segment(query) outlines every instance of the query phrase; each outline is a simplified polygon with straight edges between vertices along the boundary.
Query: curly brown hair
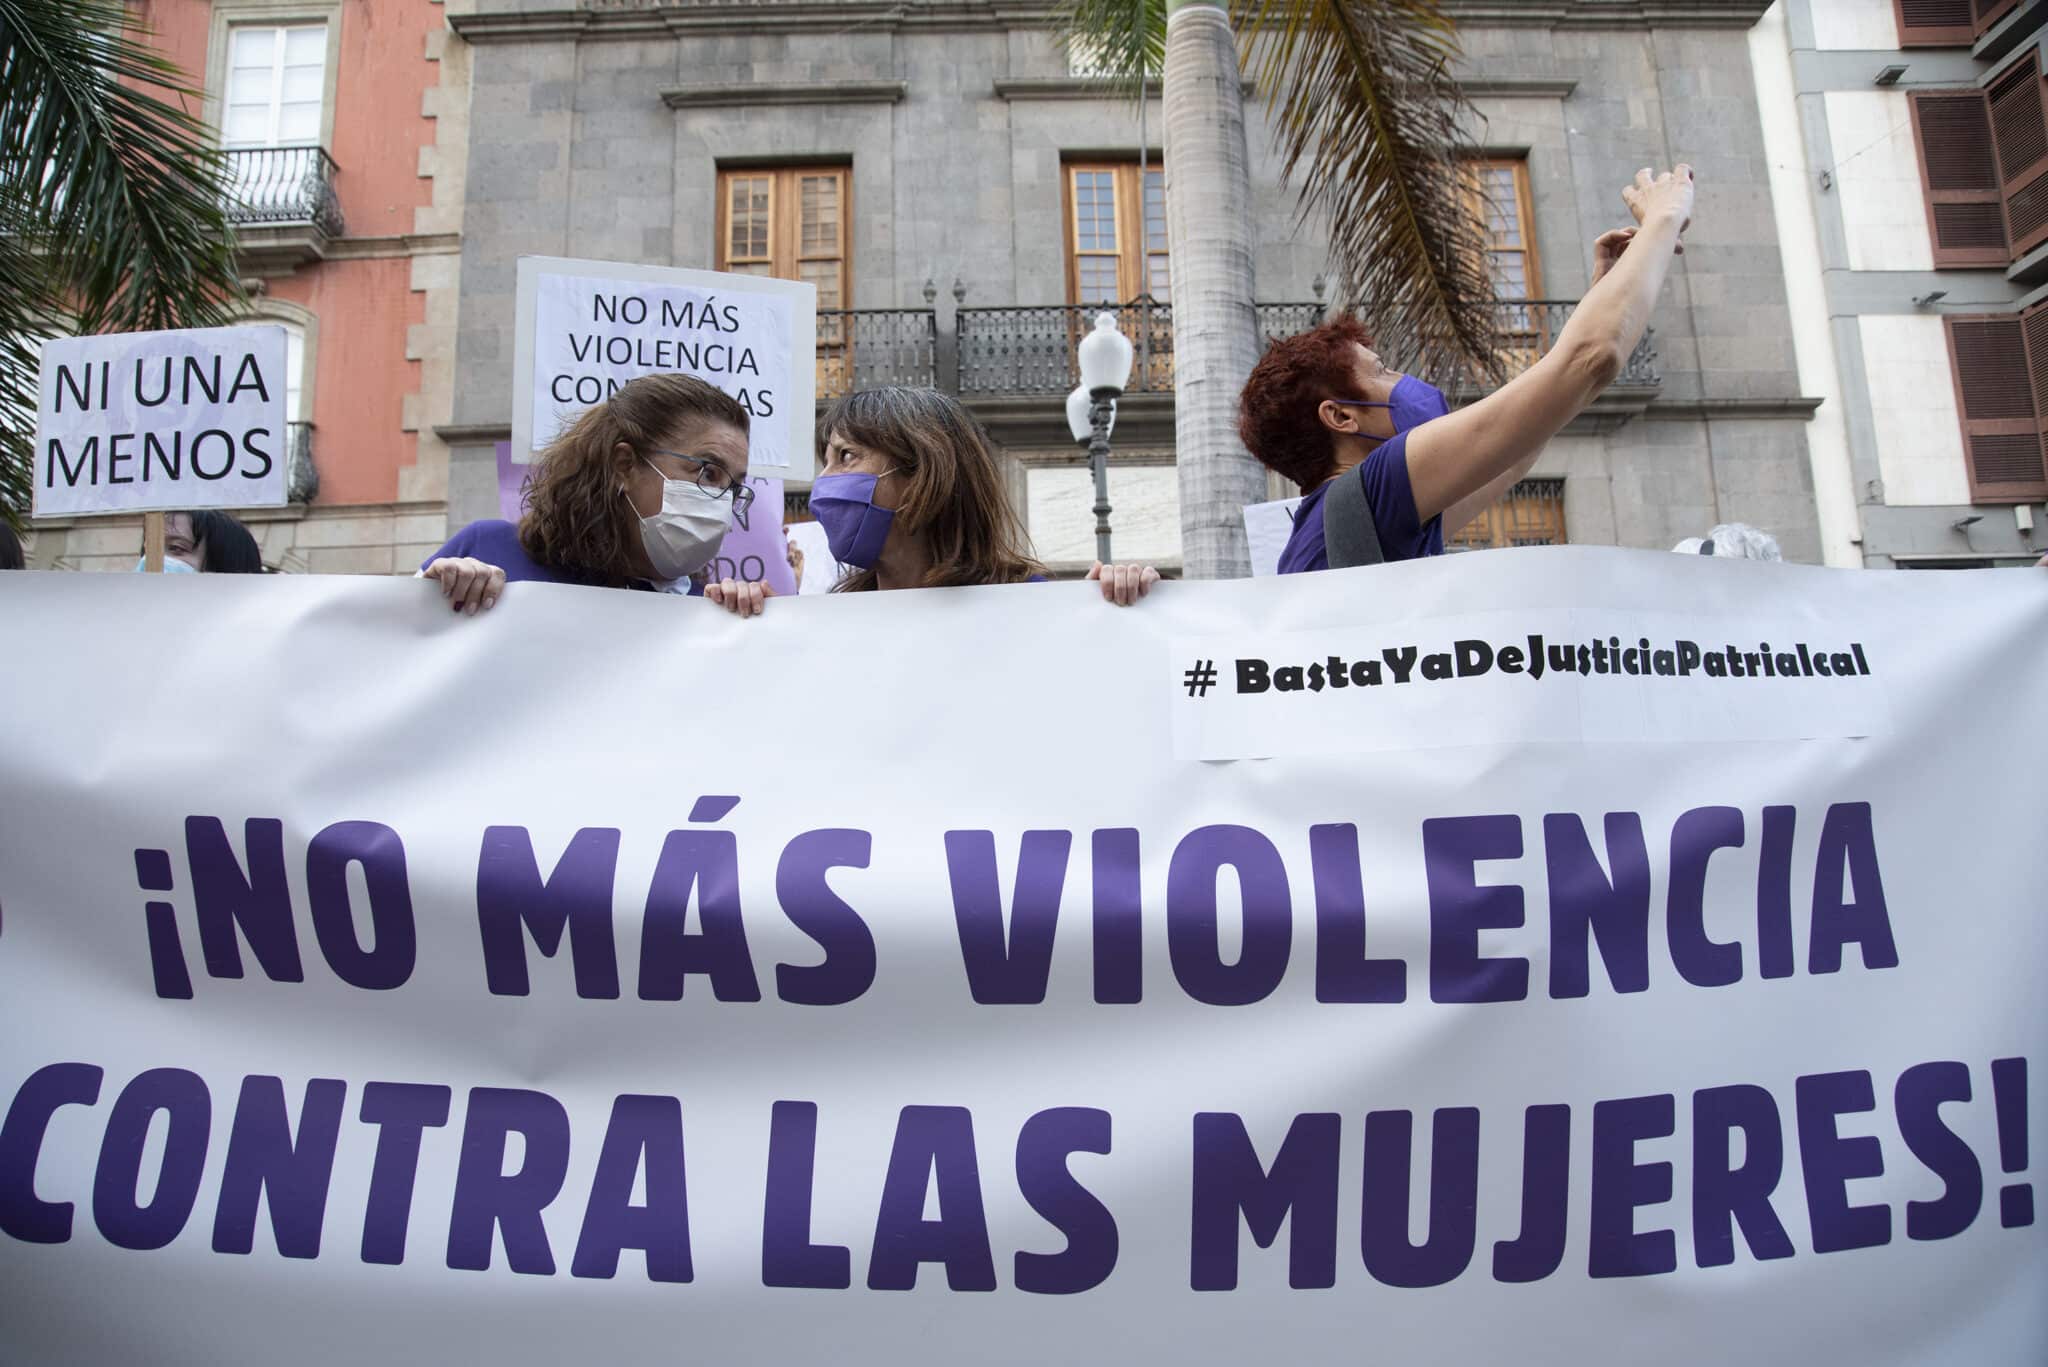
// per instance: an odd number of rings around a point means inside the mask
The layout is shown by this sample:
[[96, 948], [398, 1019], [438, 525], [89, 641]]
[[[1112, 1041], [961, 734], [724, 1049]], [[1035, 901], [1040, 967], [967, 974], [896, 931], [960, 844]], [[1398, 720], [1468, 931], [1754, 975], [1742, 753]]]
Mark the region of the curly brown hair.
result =
[[1369, 347], [1372, 339], [1362, 323], [1353, 315], [1343, 314], [1305, 333], [1275, 341], [1253, 369], [1240, 398], [1239, 435], [1252, 456], [1306, 492], [1329, 478], [1335, 467], [1335, 436], [1322, 422], [1317, 411], [1324, 400], [1355, 396], [1355, 347]]
[[[643, 374], [621, 386], [607, 400], [584, 411], [537, 459], [521, 491], [525, 509], [517, 528], [522, 547], [537, 562], [581, 583], [619, 588], [638, 576], [641, 520], [623, 491], [637, 455], [659, 445], [680, 423], [695, 417], [726, 423], [745, 434], [749, 429], [749, 413], [739, 402], [702, 379], [679, 373]], [[621, 456], [621, 443], [631, 451]]]
[[[955, 399], [935, 389], [893, 386], [856, 392], [838, 399], [817, 426], [820, 453], [832, 435], [887, 456], [907, 480], [909, 493], [895, 514], [897, 526], [925, 537], [932, 557], [922, 587], [1018, 583], [1044, 571], [1028, 551], [1028, 539], [1005, 491], [995, 443], [975, 417]], [[866, 591], [878, 587], [875, 569], [853, 570], [835, 586], [837, 591]]]

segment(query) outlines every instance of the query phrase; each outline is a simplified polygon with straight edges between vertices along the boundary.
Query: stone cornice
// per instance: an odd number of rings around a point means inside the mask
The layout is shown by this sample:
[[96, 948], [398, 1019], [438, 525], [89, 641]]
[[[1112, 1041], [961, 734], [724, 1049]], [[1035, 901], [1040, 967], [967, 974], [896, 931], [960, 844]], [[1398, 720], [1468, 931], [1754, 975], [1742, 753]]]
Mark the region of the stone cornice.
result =
[[1810, 421], [1823, 400], [1819, 397], [1789, 396], [1780, 398], [1734, 399], [1658, 400], [1646, 406], [1643, 416], [1651, 420], [1748, 419], [1782, 419]]
[[908, 92], [907, 80], [841, 80], [781, 84], [741, 83], [670, 89], [660, 93], [663, 101], [670, 109], [750, 107], [821, 104], [844, 105], [900, 102]]
[[[994, 95], [1006, 101], [1059, 101], [1122, 100], [1135, 98], [1137, 90], [1135, 81], [1112, 81], [1099, 78], [1072, 76], [1068, 77], [998, 78], [993, 83]], [[1254, 83], [1247, 78], [1240, 83], [1242, 92], [1246, 97], [1254, 94]], [[1154, 81], [1149, 92], [1150, 99], [1157, 100], [1160, 96], [1159, 84]]]
[[1510, 98], [1567, 99], [1574, 93], [1578, 82], [1573, 79], [1536, 79], [1463, 77], [1457, 79], [1458, 88], [1467, 98]]
[[1444, 12], [1458, 24], [1474, 27], [1491, 26], [1550, 28], [1734, 28], [1748, 31], [1769, 7], [1770, 0], [1443, 0]]

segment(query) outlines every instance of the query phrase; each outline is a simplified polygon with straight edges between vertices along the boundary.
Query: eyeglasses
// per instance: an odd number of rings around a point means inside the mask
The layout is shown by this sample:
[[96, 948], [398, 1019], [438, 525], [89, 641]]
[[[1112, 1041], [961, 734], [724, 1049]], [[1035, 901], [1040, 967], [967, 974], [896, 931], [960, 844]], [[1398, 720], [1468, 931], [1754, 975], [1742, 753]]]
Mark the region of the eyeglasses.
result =
[[702, 490], [713, 497], [731, 497], [734, 506], [733, 519], [742, 530], [748, 530], [750, 511], [756, 497], [756, 491], [742, 480], [737, 480], [725, 467], [705, 458], [662, 448], [652, 448], [653, 453], [668, 456], [694, 468], [693, 482]]

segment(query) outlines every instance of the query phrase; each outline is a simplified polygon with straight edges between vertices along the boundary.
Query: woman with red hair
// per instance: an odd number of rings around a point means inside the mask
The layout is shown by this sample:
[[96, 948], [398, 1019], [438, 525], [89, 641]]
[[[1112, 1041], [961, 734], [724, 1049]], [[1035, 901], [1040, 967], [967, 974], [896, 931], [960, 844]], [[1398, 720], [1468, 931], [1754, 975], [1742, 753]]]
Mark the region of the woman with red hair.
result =
[[1278, 570], [1289, 573], [1442, 554], [1443, 543], [1520, 479], [1548, 442], [1615, 379], [1644, 332], [1693, 206], [1693, 172], [1684, 164], [1658, 177], [1645, 168], [1622, 194], [1639, 225], [1601, 238], [1595, 281], [1545, 356], [1502, 388], [1455, 413], [1433, 385], [1387, 368], [1356, 318], [1342, 316], [1308, 333], [1276, 342], [1254, 369], [1240, 401], [1240, 435], [1252, 455], [1305, 491]]

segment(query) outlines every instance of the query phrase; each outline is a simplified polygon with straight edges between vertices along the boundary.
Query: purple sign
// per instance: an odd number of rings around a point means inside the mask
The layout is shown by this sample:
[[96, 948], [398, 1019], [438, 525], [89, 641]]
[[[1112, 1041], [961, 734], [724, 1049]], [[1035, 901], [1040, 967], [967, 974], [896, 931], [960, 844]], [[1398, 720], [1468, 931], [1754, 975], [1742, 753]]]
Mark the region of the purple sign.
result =
[[522, 487], [532, 465], [513, 463], [510, 457], [511, 443], [500, 442], [495, 445], [500, 515], [503, 519], [516, 525], [520, 519], [522, 511]]
[[750, 513], [750, 528], [729, 525], [718, 555], [706, 569], [707, 576], [717, 579], [732, 578], [751, 582], [763, 581], [778, 595], [794, 595], [798, 589], [788, 561], [788, 549], [783, 527], [784, 496], [782, 479], [750, 476], [747, 482], [756, 494]]

